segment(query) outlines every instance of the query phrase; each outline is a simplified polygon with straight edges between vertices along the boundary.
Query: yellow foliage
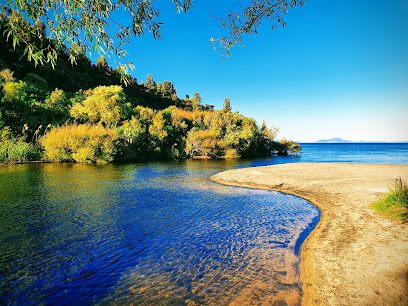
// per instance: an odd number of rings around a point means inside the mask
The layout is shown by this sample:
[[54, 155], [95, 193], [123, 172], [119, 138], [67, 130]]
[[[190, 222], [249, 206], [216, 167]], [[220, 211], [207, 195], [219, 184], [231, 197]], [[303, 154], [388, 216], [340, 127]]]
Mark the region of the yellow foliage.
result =
[[283, 138], [280, 142], [281, 144], [285, 146], [288, 151], [292, 153], [300, 152], [301, 150], [301, 146], [297, 143], [292, 141], [285, 138]]
[[3, 81], [6, 83], [13, 82], [14, 80], [14, 75], [13, 77], [14, 72], [12, 72], [9, 68], [8, 70], [7, 68], [1, 71], [0, 72], [0, 82]]
[[190, 156], [198, 156], [219, 157], [222, 155], [222, 151], [225, 147], [225, 144], [223, 140], [217, 140], [216, 134], [211, 130], [201, 130], [193, 129], [188, 133], [186, 143], [186, 153]]
[[236, 149], [227, 149], [225, 153], [225, 154], [224, 158], [227, 159], [239, 159], [240, 157], [240, 156]]
[[9, 82], [3, 85], [3, 100], [7, 102], [11, 102], [12, 103], [16, 101], [24, 102], [27, 96], [26, 91], [27, 84], [24, 82], [21, 81], [17, 82]]
[[82, 124], [84, 125], [73, 124], [54, 128], [41, 139], [41, 144], [43, 145], [45, 152], [45, 156], [52, 161], [66, 161], [89, 162], [108, 162], [112, 161], [116, 152], [115, 143], [118, 139], [117, 133], [113, 130], [106, 128], [101, 125]]
[[126, 108], [125, 99], [125, 95], [121, 86], [114, 85], [116, 86], [99, 86], [93, 89], [90, 89], [85, 92], [86, 99], [80, 103], [73, 105], [70, 111], [71, 116], [77, 119], [84, 120], [88, 120], [93, 123], [101, 122], [107, 125], [117, 124], [122, 119], [125, 117]]
[[136, 118], [142, 121], [150, 122], [152, 121], [154, 116], [154, 112], [151, 108], [147, 108], [142, 106], [136, 106], [134, 109], [135, 114]]
[[162, 140], [168, 136], [168, 134], [164, 127], [165, 127], [165, 120], [163, 116], [162, 112], [158, 112], [160, 113], [157, 113], [153, 120], [153, 124], [149, 127], [149, 133], [153, 136], [157, 137], [160, 140]]

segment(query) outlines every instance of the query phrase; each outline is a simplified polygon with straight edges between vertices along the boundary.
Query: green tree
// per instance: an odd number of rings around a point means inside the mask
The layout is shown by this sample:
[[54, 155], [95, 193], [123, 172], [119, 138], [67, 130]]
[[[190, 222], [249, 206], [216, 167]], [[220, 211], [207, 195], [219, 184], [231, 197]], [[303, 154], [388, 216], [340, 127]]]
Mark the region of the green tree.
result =
[[276, 148], [277, 141], [276, 143], [274, 140], [278, 132], [278, 128], [274, 127], [268, 128], [265, 121], [263, 121], [261, 126], [260, 131], [258, 146], [258, 154], [262, 155], [266, 155], [270, 154], [273, 149]]
[[14, 103], [18, 102], [23, 104], [26, 103], [27, 97], [26, 88], [27, 90], [27, 85], [24, 81], [20, 81], [18, 82], [10, 82], [6, 83], [3, 87], [3, 99], [2, 97], [3, 102], [8, 103]]
[[93, 89], [91, 89], [85, 92], [86, 98], [83, 102], [73, 105], [70, 111], [71, 116], [78, 120], [89, 121], [92, 123], [96, 123], [100, 122], [108, 126], [117, 124], [122, 119], [126, 118], [130, 112], [130, 104], [125, 103], [126, 97], [121, 86], [113, 85], [115, 86], [99, 86]]
[[59, 112], [63, 113], [63, 112], [67, 111], [69, 104], [70, 104], [63, 90], [56, 88], [55, 90], [51, 92], [49, 96], [45, 99], [44, 103], [46, 108], [49, 109]]
[[149, 74], [146, 79], [146, 82], [144, 84], [145, 87], [151, 90], [156, 90], [156, 83], [152, 75], [150, 74]]
[[223, 111], [228, 112], [232, 111], [231, 110], [230, 100], [229, 98], [225, 98], [223, 107]]
[[163, 97], [170, 97], [171, 95], [171, 83], [169, 81], [165, 80], [162, 86]]
[[152, 109], [138, 106], [134, 110], [134, 116], [129, 120], [125, 120], [117, 130], [123, 141], [121, 148], [121, 153], [119, 157], [124, 160], [149, 159], [153, 157], [152, 149], [152, 144], [149, 129], [153, 122], [154, 113]]
[[18, 82], [9, 82], [3, 85], [3, 96], [0, 105], [0, 109], [2, 113], [3, 121], [5, 126], [10, 126], [15, 132], [21, 129], [24, 124], [28, 122], [24, 121], [30, 116], [28, 116], [29, 110], [29, 105], [27, 97], [27, 83], [20, 81]]
[[46, 97], [48, 90], [49, 86], [47, 81], [38, 75], [32, 73], [28, 73], [23, 79], [23, 81], [27, 84], [26, 91], [27, 95], [32, 99], [30, 100], [39, 101], [43, 101]]
[[162, 83], [159, 82], [156, 87], [156, 90], [158, 94], [162, 95], [163, 92], [162, 87]]
[[161, 142], [162, 142], [169, 136], [168, 129], [171, 125], [171, 120], [170, 122], [171, 117], [169, 118], [168, 114], [164, 112], [159, 112], [154, 116], [152, 124], [149, 128], [149, 131], [152, 136], [156, 138]]
[[149, 132], [151, 137], [152, 144], [154, 148], [154, 153], [157, 158], [169, 157], [173, 140], [174, 140], [174, 130], [173, 132], [171, 113], [170, 111], [160, 111], [154, 116], [152, 124], [149, 128]]
[[96, 64], [97, 67], [101, 72], [106, 73], [110, 72], [111, 69], [110, 68], [106, 59], [103, 55], [102, 55], [98, 57]]
[[193, 110], [201, 110], [202, 108], [202, 102], [201, 95], [199, 93], [195, 93], [193, 98], [192, 101], [192, 106]]

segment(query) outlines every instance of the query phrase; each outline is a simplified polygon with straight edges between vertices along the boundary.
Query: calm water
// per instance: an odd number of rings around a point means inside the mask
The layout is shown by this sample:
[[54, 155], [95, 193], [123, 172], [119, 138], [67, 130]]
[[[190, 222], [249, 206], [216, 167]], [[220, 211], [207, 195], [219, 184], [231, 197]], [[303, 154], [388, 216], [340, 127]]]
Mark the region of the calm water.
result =
[[319, 212], [313, 205], [299, 198], [278, 193], [223, 186], [210, 181], [209, 176], [219, 171], [240, 165], [223, 161], [179, 161], [181, 162], [96, 166], [69, 164], [21, 165], [0, 167], [0, 277], [0, 304], [119, 304], [216, 304], [226, 304], [238, 299], [258, 303], [284, 292], [300, 297], [301, 290], [298, 267], [300, 244], [318, 220]]
[[319, 212], [313, 205], [299, 198], [274, 192], [223, 186], [210, 182], [209, 176], [225, 169], [292, 162], [340, 161], [351, 162], [408, 163], [408, 145], [348, 145], [304, 144], [301, 156], [283, 158], [277, 157], [258, 160], [246, 160], [237, 162], [219, 161], [190, 161], [98, 166], [71, 164], [51, 164], [0, 166], [0, 304], [23, 305], [40, 304], [101, 305], [120, 304], [227, 304], [231, 302], [259, 304], [263, 302], [284, 301], [286, 296], [296, 301], [301, 295], [298, 266], [300, 245], [319, 219]]
[[295, 156], [266, 158], [251, 162], [247, 162], [249, 166], [260, 166], [284, 163], [303, 162], [334, 162], [357, 163], [397, 164], [408, 164], [408, 143], [323, 143], [302, 143], [302, 153]]

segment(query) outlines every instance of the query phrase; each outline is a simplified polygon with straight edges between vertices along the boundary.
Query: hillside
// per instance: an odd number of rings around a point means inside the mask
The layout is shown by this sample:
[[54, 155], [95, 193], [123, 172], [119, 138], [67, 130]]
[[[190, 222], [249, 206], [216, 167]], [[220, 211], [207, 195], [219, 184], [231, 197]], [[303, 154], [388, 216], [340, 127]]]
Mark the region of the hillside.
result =
[[350, 143], [352, 142], [348, 140], [344, 140], [341, 138], [333, 138], [329, 139], [323, 139], [315, 142], [320, 143]]

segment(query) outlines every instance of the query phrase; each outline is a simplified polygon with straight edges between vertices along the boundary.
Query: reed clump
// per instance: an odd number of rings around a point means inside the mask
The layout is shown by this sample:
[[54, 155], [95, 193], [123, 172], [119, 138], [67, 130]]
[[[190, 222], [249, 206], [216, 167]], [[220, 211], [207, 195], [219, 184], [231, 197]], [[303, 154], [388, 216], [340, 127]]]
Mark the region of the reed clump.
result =
[[40, 141], [44, 149], [45, 156], [48, 160], [57, 162], [66, 161], [73, 161], [87, 163], [105, 163], [113, 161], [116, 151], [116, 143], [119, 137], [114, 130], [107, 128], [100, 124], [96, 125], [88, 124], [77, 124], [73, 124], [52, 128]]
[[27, 143], [25, 140], [26, 136], [14, 136], [11, 131], [9, 127], [5, 127], [2, 129], [0, 129], [0, 162], [5, 163], [19, 163], [26, 162], [30, 160], [36, 159], [38, 154], [35, 144], [31, 143]]
[[408, 187], [407, 180], [404, 181], [401, 177], [395, 180], [394, 188], [382, 196], [372, 207], [381, 214], [389, 217], [396, 218], [404, 222], [408, 222]]

